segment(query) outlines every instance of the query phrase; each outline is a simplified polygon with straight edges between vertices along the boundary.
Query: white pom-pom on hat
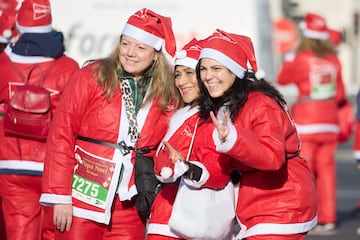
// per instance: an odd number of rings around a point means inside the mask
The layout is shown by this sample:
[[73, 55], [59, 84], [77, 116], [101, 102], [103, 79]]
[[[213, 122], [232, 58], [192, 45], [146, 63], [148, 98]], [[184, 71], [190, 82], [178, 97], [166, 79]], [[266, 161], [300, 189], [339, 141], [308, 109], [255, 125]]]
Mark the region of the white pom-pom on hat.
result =
[[261, 80], [259, 79], [264, 79], [265, 77], [265, 73], [262, 69], [258, 69], [258, 70], [255, 74], [256, 79]]
[[180, 50], [176, 51], [175, 57], [179, 59], [185, 58], [187, 56], [187, 52], [184, 50]]
[[12, 35], [12, 31], [10, 29], [6, 29], [4, 30], [2, 35], [6, 38], [10, 38]]
[[166, 178], [167, 178], [171, 177], [173, 172], [171, 168], [169, 167], [164, 167], [162, 168], [160, 173], [161, 177]]

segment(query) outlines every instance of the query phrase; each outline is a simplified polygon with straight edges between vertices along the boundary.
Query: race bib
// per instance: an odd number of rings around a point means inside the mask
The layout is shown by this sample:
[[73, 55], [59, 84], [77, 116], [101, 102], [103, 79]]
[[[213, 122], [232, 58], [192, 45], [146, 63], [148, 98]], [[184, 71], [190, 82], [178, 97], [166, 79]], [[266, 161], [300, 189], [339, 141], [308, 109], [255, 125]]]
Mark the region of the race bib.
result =
[[78, 162], [78, 164], [74, 172], [72, 182], [72, 196], [78, 200], [99, 208], [104, 209], [112, 203], [118, 181], [121, 180], [122, 169], [118, 169], [120, 164], [111, 160], [103, 158], [87, 152], [78, 146], [75, 146], [75, 157]]
[[331, 62], [324, 60], [316, 58], [312, 58], [310, 61], [310, 68], [309, 77], [311, 86], [310, 95], [312, 99], [316, 99], [321, 100], [335, 97], [336, 93], [336, 82], [337, 70], [335, 66]]

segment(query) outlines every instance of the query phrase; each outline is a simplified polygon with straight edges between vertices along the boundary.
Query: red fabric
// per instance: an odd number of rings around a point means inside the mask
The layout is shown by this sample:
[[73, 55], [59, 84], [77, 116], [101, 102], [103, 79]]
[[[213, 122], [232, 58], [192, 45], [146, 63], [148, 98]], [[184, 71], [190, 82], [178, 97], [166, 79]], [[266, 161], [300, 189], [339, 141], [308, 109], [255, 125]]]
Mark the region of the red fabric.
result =
[[[29, 32], [31, 32], [31, 28], [35, 27], [46, 26], [51, 26], [52, 21], [52, 17], [49, 0], [29, 0], [27, 1], [23, 1], [17, 15], [17, 24], [23, 27], [29, 28]], [[46, 31], [49, 32], [51, 31]]]
[[[4, 219], [2, 205], [0, 205], [0, 239], [6, 239], [6, 232]], [[0, 200], [1, 202], [1, 198]]]
[[[52, 68], [45, 80], [44, 78], [43, 86], [51, 91], [52, 114], [54, 115], [64, 87], [75, 71], [79, 68], [77, 63], [69, 57], [64, 56], [52, 61], [37, 64], [43, 69], [44, 73], [52, 64]], [[21, 139], [21, 157], [17, 145], [16, 138], [4, 136], [3, 127], [4, 118], [0, 120], [0, 145], [0, 160], [14, 160], [23, 158], [24, 159], [31, 160], [35, 162], [43, 162], [45, 158], [45, 142], [41, 143], [37, 141]], [[0, 102], [5, 102], [5, 109], [10, 99], [10, 91], [14, 84], [22, 83], [23, 81], [13, 68], [12, 65], [14, 65], [20, 70], [18, 71], [27, 73], [33, 65], [32, 63], [24, 64], [22, 63], [10, 62], [5, 52], [2, 52], [0, 56], [0, 70], [2, 73], [0, 77]], [[34, 74], [34, 77], [29, 80], [31, 84], [38, 84], [39, 78], [37, 74]]]
[[47, 214], [51, 214], [40, 205], [39, 198], [41, 191], [41, 177], [35, 176], [15, 175], [11, 175], [0, 175], [0, 179], [2, 183], [0, 186], [0, 194], [2, 197], [2, 206], [7, 235], [7, 239], [18, 240], [29, 239], [42, 240], [42, 231], [46, 225], [47, 230], [44, 239], [48, 240], [53, 239], [55, 227], [52, 223], [52, 217]]
[[342, 142], [349, 140], [353, 131], [355, 121], [355, 117], [352, 104], [350, 101], [346, 101], [344, 105], [339, 108], [338, 112], [339, 130], [340, 128], [339, 137], [339, 141]]
[[318, 221], [320, 224], [331, 223], [336, 223], [337, 218], [336, 213], [336, 168], [335, 154], [337, 146], [336, 142], [328, 142], [313, 140], [302, 141], [302, 155], [306, 156], [309, 160], [310, 166], [315, 176], [315, 179], [318, 197]]
[[302, 234], [297, 234], [279, 235], [268, 235], [254, 236], [243, 239], [245, 240], [305, 240], [306, 238], [306, 234], [304, 233]]
[[[326, 55], [322, 58], [318, 58], [310, 51], [305, 51], [297, 54], [293, 60], [284, 62], [277, 79], [279, 84], [295, 84], [299, 92], [298, 99], [292, 109], [295, 122], [302, 127], [313, 127], [311, 131], [304, 131], [299, 128], [299, 132], [302, 143], [302, 147], [301, 154], [309, 160], [316, 182], [317, 191], [319, 196], [319, 213], [318, 215], [319, 223], [335, 223], [336, 219], [336, 200], [335, 195], [336, 185], [335, 150], [339, 140], [339, 133], [333, 129], [339, 127], [338, 116], [338, 107], [340, 103], [344, 101], [346, 95], [342, 78], [341, 65], [335, 53]], [[325, 86], [332, 83], [334, 94], [322, 99], [317, 99], [312, 96], [316, 91], [316, 87]], [[322, 125], [332, 126], [332, 130], [319, 127]]]
[[[148, 239], [157, 239], [156, 236], [161, 235], [161, 239], [163, 239], [162, 237], [168, 235], [155, 225], [163, 225], [167, 226], [170, 218], [173, 203], [174, 203], [178, 187], [178, 185], [174, 183], [175, 184], [166, 184], [165, 183], [156, 197], [152, 206], [149, 222], [149, 227], [152, 228]], [[184, 114], [179, 117], [179, 114], [170, 119], [169, 131], [173, 131], [171, 135], [165, 138], [172, 147], [183, 154], [184, 158], [187, 156], [196, 122], [198, 119], [198, 114], [196, 113], [190, 116], [184, 117]], [[170, 161], [168, 149], [166, 147], [160, 151], [154, 158], [155, 172], [159, 173], [165, 163]], [[196, 159], [193, 150], [190, 156], [192, 160]], [[176, 238], [170, 238], [164, 237], [164, 239], [178, 239]]]
[[305, 29], [310, 30], [316, 32], [322, 33], [327, 31], [328, 29], [326, 25], [326, 21], [325, 18], [317, 14], [311, 13], [307, 13], [304, 19], [305, 23]]
[[[354, 153], [360, 156], [360, 120], [356, 120], [354, 128], [354, 134], [353, 147]], [[359, 208], [360, 206], [360, 199], [359, 201]], [[360, 157], [356, 158], [360, 160]]]
[[345, 90], [343, 81], [342, 76], [342, 69], [341, 64], [335, 53], [326, 55], [322, 60], [318, 58], [310, 51], [303, 51], [305, 52], [298, 53], [292, 61], [285, 61], [278, 74], [277, 79], [277, 83], [281, 85], [295, 84], [298, 90], [298, 99], [303, 99], [309, 97], [311, 92], [312, 87], [311, 82], [311, 71], [314, 67], [331, 69], [333, 74], [331, 78], [334, 78], [334, 83], [336, 84], [336, 88], [335, 101], [340, 102], [345, 98]]
[[176, 240], [174, 239], [178, 240], [179, 238], [172, 237], [160, 235], [153, 234], [155, 235], [151, 235], [147, 236], [146, 240]]
[[127, 240], [144, 239], [145, 233], [145, 223], [141, 219], [138, 214], [135, 205], [133, 201], [120, 202], [117, 197], [114, 202], [114, 205], [112, 213], [113, 218], [110, 224], [108, 225], [97, 223], [93, 221], [75, 217], [73, 217], [71, 228], [69, 232], [66, 231], [62, 233], [56, 230], [56, 240], [117, 240]]
[[[172, 30], [172, 21], [170, 17], [163, 16], [145, 8], [143, 8], [136, 12], [128, 18], [127, 24], [131, 25], [139, 29], [157, 37], [163, 39], [166, 51], [169, 55], [173, 57], [176, 51], [176, 43], [174, 34]], [[124, 33], [132, 37], [138, 38], [139, 34], [143, 34], [139, 32], [135, 33], [131, 32]], [[146, 39], [145, 37], [142, 39]], [[149, 44], [151, 43], [146, 43]]]
[[[75, 139], [77, 135], [115, 143], [118, 138], [120, 122], [120, 116], [122, 97], [119, 89], [108, 103], [106, 97], [103, 93], [103, 89], [99, 88], [97, 82], [93, 78], [93, 74], [92, 67], [95, 65], [89, 65], [77, 73], [74, 80], [67, 87], [62, 98], [62, 102], [59, 106], [58, 113], [53, 119], [54, 127], [50, 129], [50, 135], [48, 139], [48, 153], [45, 166], [43, 178], [43, 189], [44, 193], [58, 194], [63, 195], [71, 195], [72, 177], [73, 171], [76, 161], [74, 158], [74, 146], [77, 144], [90, 153], [112, 160], [115, 149], [88, 142], [80, 141]], [[167, 129], [168, 125], [168, 121], [171, 111], [163, 114], [155, 101], [153, 103], [150, 110], [140, 134], [141, 138], [138, 143], [138, 147], [141, 148], [146, 146], [151, 148], [155, 147], [159, 144]], [[134, 184], [133, 173], [129, 172], [131, 177], [128, 188], [129, 190]], [[131, 158], [131, 162], [134, 163], [135, 153]], [[153, 132], [153, 126], [156, 126], [157, 131]], [[134, 169], [126, 169], [131, 171]]]
[[[4, 174], [0, 176], [1, 183], [0, 194], [2, 201], [3, 211], [8, 239], [37, 239], [41, 236], [40, 232], [43, 227], [47, 229], [44, 233], [45, 239], [53, 239], [54, 230], [51, 215], [49, 218], [51, 222], [47, 222], [42, 226], [43, 217], [48, 217], [39, 203], [39, 199], [41, 194], [41, 176], [34, 176]], [[8, 171], [19, 170], [18, 166], [22, 171], [35, 170], [31, 167], [37, 166], [41, 166], [45, 158], [45, 153], [46, 143], [32, 140], [22, 139], [17, 139], [13, 137], [5, 137], [3, 128], [4, 117], [0, 121], [0, 169], [6, 168]], [[43, 62], [36, 64], [45, 72], [51, 64], [52, 68], [43, 83], [44, 87], [51, 91], [52, 113], [55, 113], [62, 92], [64, 87], [74, 72], [79, 68], [77, 63], [66, 55], [52, 61]], [[12, 64], [22, 72], [27, 72], [35, 64], [31, 62], [26, 63], [10, 62], [5, 51], [0, 54], [0, 94], [0, 102], [4, 102], [6, 107], [10, 98], [10, 90], [12, 85], [24, 82], [13, 68]], [[36, 84], [39, 78], [37, 75], [30, 79], [30, 83]], [[23, 57], [29, 60], [34, 60], [30, 57]], [[21, 164], [25, 161], [29, 164]], [[19, 151], [18, 142], [21, 150]]]
[[[236, 140], [230, 149], [223, 153], [230, 157], [230, 165], [234, 168], [243, 171], [241, 178], [236, 210], [238, 219], [248, 228], [260, 223], [302, 223], [313, 220], [317, 213], [317, 199], [313, 176], [306, 160], [300, 157], [294, 157], [286, 162], [286, 157], [296, 156], [299, 150], [299, 140], [294, 123], [286, 112], [272, 99], [260, 93], [250, 93], [246, 103], [233, 123], [237, 132]], [[213, 138], [213, 131], [202, 131], [198, 129], [198, 146], [204, 146], [204, 142]], [[260, 234], [266, 234], [266, 229], [262, 229]], [[210, 174], [209, 182], [214, 175], [214, 174]], [[226, 161], [223, 166], [229, 165]]]

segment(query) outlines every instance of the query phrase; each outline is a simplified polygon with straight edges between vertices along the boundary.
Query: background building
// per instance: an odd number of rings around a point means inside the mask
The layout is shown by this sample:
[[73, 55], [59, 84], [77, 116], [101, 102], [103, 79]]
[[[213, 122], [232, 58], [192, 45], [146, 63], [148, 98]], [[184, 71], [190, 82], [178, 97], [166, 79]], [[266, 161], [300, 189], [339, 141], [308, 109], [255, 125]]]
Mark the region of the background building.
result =
[[[64, 33], [66, 40], [66, 53], [82, 64], [87, 60], [106, 56], [117, 41], [123, 26], [128, 17], [140, 8], [146, 7], [166, 16], [171, 16], [179, 49], [192, 37], [203, 38], [212, 33], [217, 27], [227, 31], [250, 36], [253, 40], [259, 66], [266, 72], [267, 79], [273, 81], [282, 61], [283, 52], [298, 36], [293, 26], [288, 26], [286, 20], [291, 20], [295, 26], [301, 21], [305, 13], [309, 11], [326, 17], [329, 27], [343, 31], [343, 40], [339, 47], [339, 55], [343, 65], [343, 73], [348, 95], [354, 95], [360, 85], [360, 73], [358, 69], [360, 54], [360, 40], [359, 36], [360, 26], [360, 0], [319, 0], [315, 1], [297, 0], [229, 0], [216, 1], [200, 0], [159, 0], [155, 1], [141, 0], [79, 0], [75, 1], [69, 0], [51, 0], [53, 15], [53, 26]], [[279, 88], [286, 95], [292, 96], [297, 92], [291, 87]]]

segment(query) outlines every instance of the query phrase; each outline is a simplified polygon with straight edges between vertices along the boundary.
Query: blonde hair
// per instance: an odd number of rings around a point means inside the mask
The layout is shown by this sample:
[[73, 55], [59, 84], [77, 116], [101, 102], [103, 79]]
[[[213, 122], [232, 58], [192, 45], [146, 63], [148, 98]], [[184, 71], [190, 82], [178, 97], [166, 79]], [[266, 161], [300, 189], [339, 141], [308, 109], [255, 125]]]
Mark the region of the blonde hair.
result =
[[[175, 86], [172, 80], [173, 78], [173, 73], [171, 67], [166, 58], [164, 54], [160, 51], [157, 51], [158, 56], [157, 60], [153, 62], [154, 66], [153, 65], [152, 82], [150, 88], [149, 87], [150, 92], [147, 97], [143, 103], [143, 105], [155, 99], [158, 99], [160, 107], [162, 111], [166, 111], [170, 107], [177, 108], [180, 100], [176, 91]], [[119, 60], [120, 44], [120, 40], [110, 55], [106, 58], [100, 59], [100, 63], [97, 67], [98, 79], [98, 83], [101, 88], [103, 88], [108, 100], [113, 94], [118, 87], [121, 80], [118, 75], [118, 72], [122, 70]]]
[[297, 49], [297, 52], [300, 52], [308, 50], [313, 51], [316, 56], [321, 57], [326, 56], [324, 55], [335, 53], [333, 45], [329, 40], [327, 40], [313, 39], [304, 37], [302, 41], [299, 45]]

